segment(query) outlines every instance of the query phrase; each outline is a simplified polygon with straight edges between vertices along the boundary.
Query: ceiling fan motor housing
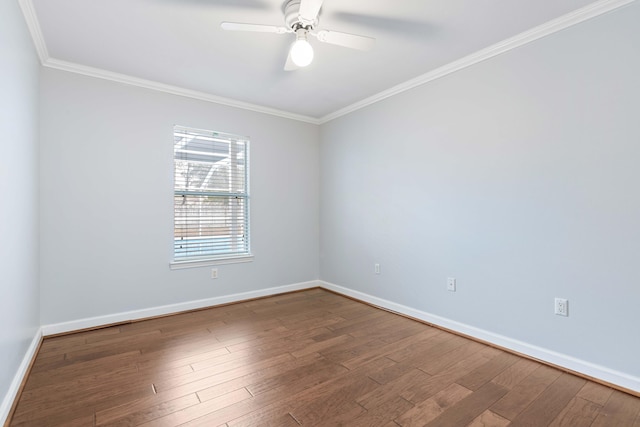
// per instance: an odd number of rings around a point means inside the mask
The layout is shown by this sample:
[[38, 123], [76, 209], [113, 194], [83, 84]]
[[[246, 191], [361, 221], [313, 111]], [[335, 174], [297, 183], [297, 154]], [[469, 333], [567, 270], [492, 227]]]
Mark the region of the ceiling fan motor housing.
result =
[[295, 31], [301, 28], [309, 30], [314, 28], [318, 23], [318, 16], [311, 22], [305, 20], [299, 15], [300, 5], [300, 0], [289, 0], [284, 7], [284, 13], [285, 23], [287, 27], [292, 29]]

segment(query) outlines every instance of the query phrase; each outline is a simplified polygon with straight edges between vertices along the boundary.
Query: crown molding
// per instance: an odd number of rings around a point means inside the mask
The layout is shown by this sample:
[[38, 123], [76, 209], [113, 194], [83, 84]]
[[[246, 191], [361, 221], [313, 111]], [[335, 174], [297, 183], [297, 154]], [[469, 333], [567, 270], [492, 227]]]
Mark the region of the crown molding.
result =
[[488, 59], [555, 33], [621, 7], [638, 0], [600, 0], [557, 18], [488, 47], [415, 78], [378, 93], [320, 118], [320, 125], [383, 100], [390, 97], [435, 80]]
[[320, 124], [318, 119], [285, 111], [248, 103], [193, 90], [144, 79], [110, 71], [52, 58], [48, 58], [42, 65], [46, 67], [75, 73], [134, 86], [185, 97], [252, 111], [318, 125]]
[[412, 79], [319, 118], [312, 117], [249, 103], [175, 86], [61, 60], [50, 57], [39, 24], [32, 0], [18, 0], [33, 40], [38, 55], [43, 66], [93, 77], [204, 101], [271, 115], [318, 125], [325, 123], [416, 87], [422, 85], [529, 43], [639, 0], [600, 0], [486, 48]]

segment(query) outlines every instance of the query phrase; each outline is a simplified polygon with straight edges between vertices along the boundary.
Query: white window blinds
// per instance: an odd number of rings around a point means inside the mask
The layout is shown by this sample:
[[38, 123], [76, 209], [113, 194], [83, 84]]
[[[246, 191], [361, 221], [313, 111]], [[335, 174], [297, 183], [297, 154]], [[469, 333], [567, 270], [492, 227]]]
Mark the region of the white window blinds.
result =
[[249, 224], [249, 182], [248, 178], [249, 142], [248, 138], [222, 133], [175, 126], [174, 131], [174, 261], [227, 258], [250, 255]]

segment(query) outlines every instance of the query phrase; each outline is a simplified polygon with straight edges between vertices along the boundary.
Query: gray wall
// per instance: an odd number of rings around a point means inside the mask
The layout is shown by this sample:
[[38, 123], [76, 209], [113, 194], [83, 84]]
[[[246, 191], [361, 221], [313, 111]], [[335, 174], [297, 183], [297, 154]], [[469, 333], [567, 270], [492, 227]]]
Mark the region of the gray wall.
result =
[[[321, 130], [321, 276], [323, 280], [633, 375], [640, 376], [638, 326], [640, 238], [640, 129], [638, 125], [640, 109], [640, 4], [635, 3], [327, 123]], [[553, 297], [569, 298], [570, 317], [564, 319], [553, 314]], [[458, 292], [446, 291], [446, 278], [457, 277]], [[375, 261], [381, 264], [381, 275], [373, 275]]]
[[[227, 295], [317, 279], [319, 275], [319, 128], [313, 125], [45, 68], [41, 76], [41, 288], [42, 322], [48, 324]], [[173, 220], [172, 157], [174, 124], [250, 136], [251, 140], [251, 223], [253, 262], [219, 266], [219, 279], [211, 280], [209, 267], [171, 271]]]
[[0, 399], [5, 396], [24, 356], [39, 327], [38, 266], [38, 144], [38, 82], [39, 64], [23, 18], [16, 1], [1, 1], [0, 6], [0, 134], [0, 236], [0, 250]]

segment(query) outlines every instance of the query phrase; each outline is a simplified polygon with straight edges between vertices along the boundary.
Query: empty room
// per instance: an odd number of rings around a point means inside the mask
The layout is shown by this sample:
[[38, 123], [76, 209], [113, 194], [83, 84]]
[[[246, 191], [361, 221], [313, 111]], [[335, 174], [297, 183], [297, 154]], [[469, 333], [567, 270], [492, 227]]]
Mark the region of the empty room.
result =
[[6, 426], [525, 426], [640, 426], [640, 166], [640, 0], [497, 1], [175, 0], [7, 0], [0, 3], [0, 199], [0, 422]]

